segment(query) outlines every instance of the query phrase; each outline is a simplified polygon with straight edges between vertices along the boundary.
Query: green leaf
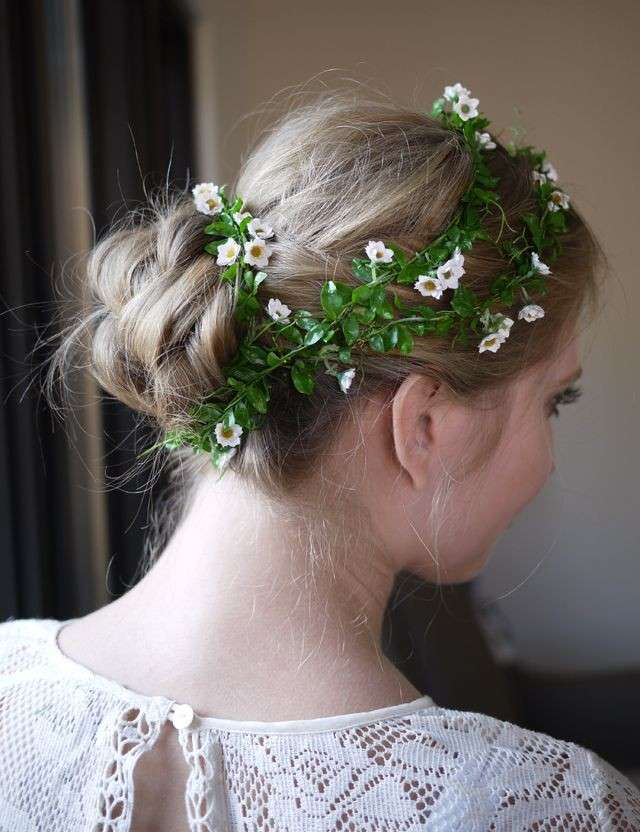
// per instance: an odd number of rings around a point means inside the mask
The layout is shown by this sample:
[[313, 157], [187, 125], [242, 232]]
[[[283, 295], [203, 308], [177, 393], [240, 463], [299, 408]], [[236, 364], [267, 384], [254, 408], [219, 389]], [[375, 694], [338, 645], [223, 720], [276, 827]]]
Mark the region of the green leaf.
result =
[[255, 274], [254, 279], [254, 284], [253, 286], [255, 292], [258, 287], [267, 277], [267, 273], [263, 271], [260, 271]]
[[234, 412], [236, 423], [241, 425], [243, 428], [250, 429], [253, 420], [251, 418], [246, 402], [240, 399], [234, 406]]
[[215, 221], [206, 226], [204, 230], [204, 234], [210, 235], [230, 237], [234, 237], [236, 233], [236, 229], [232, 224], [221, 221]]
[[362, 304], [369, 300], [374, 294], [374, 287], [369, 284], [366, 284], [352, 289], [351, 302], [355, 304]]
[[[397, 325], [398, 332], [397, 345], [400, 351], [404, 353], [409, 353], [413, 350], [414, 340], [411, 334], [406, 326], [402, 324]], [[417, 323], [416, 326], [420, 326]]]
[[465, 286], [459, 286], [455, 290], [450, 304], [451, 308], [463, 318], [468, 317], [473, 313], [477, 299], [474, 293]]
[[369, 259], [359, 258], [354, 258], [352, 261], [352, 271], [355, 277], [368, 282], [372, 279], [372, 264]]
[[444, 98], [438, 98], [433, 102], [431, 110], [431, 117], [438, 118], [442, 114], [444, 110], [445, 100]]
[[195, 406], [192, 411], [193, 420], [206, 423], [216, 422], [220, 420], [222, 413], [222, 408], [211, 403], [202, 403]]
[[221, 276], [221, 280], [229, 282], [234, 282], [238, 266], [237, 260], [236, 263], [229, 266], [222, 272]]
[[395, 281], [400, 284], [413, 283], [418, 276], [419, 275], [427, 272], [429, 268], [426, 263], [422, 261], [418, 261], [414, 259], [406, 264], [401, 270]]
[[360, 331], [360, 327], [357, 318], [353, 315], [348, 315], [342, 322], [342, 330], [347, 344], [350, 345], [357, 339]]
[[321, 339], [325, 333], [325, 328], [323, 324], [318, 324], [311, 329], [306, 332], [303, 342], [305, 346], [309, 346], [315, 343]]
[[435, 331], [436, 335], [446, 335], [449, 331], [453, 325], [454, 321], [453, 317], [441, 317], [436, 320]]
[[266, 356], [267, 354], [265, 349], [255, 344], [248, 345], [246, 344], [241, 346], [239, 351], [241, 355], [245, 357], [251, 364], [255, 364], [261, 366], [266, 366]]
[[291, 368], [291, 375], [292, 381], [296, 389], [300, 392], [308, 395], [313, 392], [315, 385], [314, 377], [303, 361], [297, 360]]
[[398, 343], [399, 333], [399, 325], [394, 324], [385, 329], [383, 333], [383, 338], [386, 350], [390, 350], [394, 348]]
[[267, 355], [266, 360], [267, 364], [271, 367], [275, 367], [279, 365], [280, 360], [277, 354], [270, 350]]
[[373, 309], [362, 306], [356, 306], [353, 310], [353, 314], [360, 323], [370, 323], [374, 320], [375, 316], [375, 310]]
[[311, 313], [305, 310], [299, 310], [294, 314], [294, 318], [301, 328], [307, 330], [313, 329], [319, 323], [311, 314]]
[[380, 334], [376, 334], [369, 338], [368, 342], [371, 348], [379, 352], [385, 352], [385, 346], [383, 338]]
[[329, 319], [336, 319], [344, 307], [351, 301], [352, 289], [349, 285], [329, 280], [324, 283], [321, 290], [321, 305], [326, 314]]
[[386, 320], [390, 320], [395, 317], [393, 307], [389, 301], [385, 300], [384, 302], [375, 305], [375, 311], [377, 316], [382, 319]]
[[342, 347], [338, 353], [338, 357], [340, 361], [346, 364], [352, 364], [351, 351], [348, 347]]
[[256, 410], [262, 413], [267, 413], [267, 405], [268, 397], [262, 384], [254, 384], [248, 386], [246, 389], [246, 397]]

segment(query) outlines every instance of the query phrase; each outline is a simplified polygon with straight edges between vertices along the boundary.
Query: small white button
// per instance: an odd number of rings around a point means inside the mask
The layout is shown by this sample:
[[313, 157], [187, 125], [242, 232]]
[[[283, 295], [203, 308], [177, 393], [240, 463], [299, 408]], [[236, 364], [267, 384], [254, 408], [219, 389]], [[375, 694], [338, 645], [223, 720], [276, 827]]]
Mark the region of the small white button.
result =
[[169, 714], [169, 718], [176, 729], [177, 728], [184, 728], [190, 725], [194, 718], [194, 712], [189, 704], [173, 704]]

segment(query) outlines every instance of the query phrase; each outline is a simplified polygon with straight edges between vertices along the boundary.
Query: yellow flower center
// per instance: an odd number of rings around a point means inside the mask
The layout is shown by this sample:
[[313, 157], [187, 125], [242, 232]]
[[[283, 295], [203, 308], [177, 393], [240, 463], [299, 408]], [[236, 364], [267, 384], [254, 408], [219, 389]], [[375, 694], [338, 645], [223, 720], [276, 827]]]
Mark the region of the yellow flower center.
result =
[[222, 429], [222, 434], [224, 438], [232, 438], [234, 434], [234, 432], [232, 428]]
[[211, 198], [207, 200], [207, 204], [210, 209], [212, 209], [217, 206], [217, 201], [215, 198]]
[[251, 246], [251, 252], [252, 256], [259, 256], [262, 251], [262, 247], [258, 244], [256, 244]]

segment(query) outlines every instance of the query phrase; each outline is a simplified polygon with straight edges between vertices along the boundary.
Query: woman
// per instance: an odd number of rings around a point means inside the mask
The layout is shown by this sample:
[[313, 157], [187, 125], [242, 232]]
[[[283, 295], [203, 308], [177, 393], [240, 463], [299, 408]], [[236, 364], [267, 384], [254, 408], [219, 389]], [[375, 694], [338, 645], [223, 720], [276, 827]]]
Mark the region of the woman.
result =
[[[156, 450], [170, 465], [173, 487], [140, 581], [110, 604], [80, 618], [5, 621], [0, 627], [1, 688], [0, 828], [81, 830], [385, 830], [640, 829], [640, 795], [629, 780], [591, 750], [490, 717], [442, 708], [410, 683], [379, 650], [381, 622], [396, 571], [407, 568], [435, 584], [467, 582], [481, 571], [495, 541], [554, 471], [551, 417], [578, 394], [580, 320], [597, 300], [599, 247], [543, 156], [514, 152], [491, 136], [470, 92], [457, 84], [446, 88], [430, 115], [341, 93], [327, 93], [286, 113], [260, 141], [243, 165], [232, 196], [210, 182], [157, 202], [135, 222], [122, 224], [97, 244], [87, 262], [88, 318], [66, 331], [49, 373], [49, 392], [89, 333], [90, 368], [104, 389], [160, 426]], [[514, 283], [508, 280], [514, 263], [524, 264]]]

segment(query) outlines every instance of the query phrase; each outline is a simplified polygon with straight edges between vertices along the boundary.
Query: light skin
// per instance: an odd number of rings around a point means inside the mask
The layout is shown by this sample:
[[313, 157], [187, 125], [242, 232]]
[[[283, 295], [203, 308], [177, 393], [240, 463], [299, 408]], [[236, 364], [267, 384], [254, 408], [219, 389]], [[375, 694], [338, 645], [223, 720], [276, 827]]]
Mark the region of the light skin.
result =
[[[204, 478], [188, 513], [153, 568], [123, 596], [64, 628], [58, 642], [68, 656], [142, 694], [161, 694], [192, 705], [197, 714], [237, 719], [266, 720], [302, 719], [368, 710], [413, 700], [422, 695], [381, 652], [379, 642], [383, 616], [396, 571], [406, 568], [433, 582], [456, 583], [470, 580], [481, 570], [495, 542], [522, 508], [539, 492], [554, 468], [552, 418], [549, 411], [552, 401], [580, 370], [578, 340], [574, 335], [553, 360], [522, 375], [513, 385], [508, 421], [502, 440], [483, 471], [458, 478], [462, 438], [477, 430], [479, 414], [446, 398], [443, 388], [421, 374], [409, 374], [385, 408], [377, 397], [361, 402], [295, 505], [281, 506], [252, 491], [229, 470], [217, 483], [215, 473]], [[429, 510], [443, 471], [448, 472], [448, 509], [438, 538]], [[318, 562], [309, 566], [310, 541], [318, 554]], [[322, 505], [319, 521], [307, 508]]]

